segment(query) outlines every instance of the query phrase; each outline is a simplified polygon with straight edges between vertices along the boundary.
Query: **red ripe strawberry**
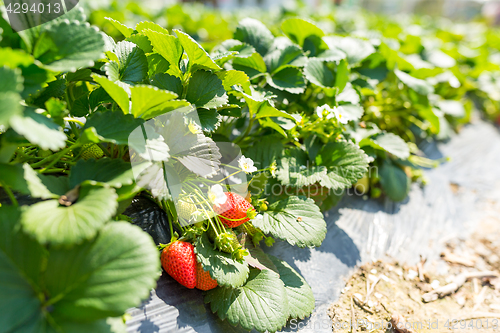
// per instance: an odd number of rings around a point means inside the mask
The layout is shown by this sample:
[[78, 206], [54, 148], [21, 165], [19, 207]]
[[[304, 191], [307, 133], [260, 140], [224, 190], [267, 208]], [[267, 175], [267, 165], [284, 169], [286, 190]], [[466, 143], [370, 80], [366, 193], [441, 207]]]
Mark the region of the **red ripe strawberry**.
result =
[[202, 263], [197, 263], [196, 270], [196, 277], [197, 279], [196, 288], [200, 289], [205, 291], [213, 289], [218, 286], [218, 284], [216, 280], [211, 278], [210, 274], [209, 272], [204, 270], [201, 264]]
[[197, 261], [193, 245], [187, 242], [179, 241], [175, 241], [167, 247], [163, 249], [161, 256], [162, 265], [166, 272], [182, 285], [188, 288], [192, 289], [196, 287], [196, 267]]
[[230, 192], [225, 192], [227, 199], [225, 203], [221, 205], [215, 205], [214, 210], [219, 216], [222, 222], [226, 227], [233, 228], [238, 226], [248, 221], [256, 216], [256, 212], [254, 207], [240, 195], [236, 193]]

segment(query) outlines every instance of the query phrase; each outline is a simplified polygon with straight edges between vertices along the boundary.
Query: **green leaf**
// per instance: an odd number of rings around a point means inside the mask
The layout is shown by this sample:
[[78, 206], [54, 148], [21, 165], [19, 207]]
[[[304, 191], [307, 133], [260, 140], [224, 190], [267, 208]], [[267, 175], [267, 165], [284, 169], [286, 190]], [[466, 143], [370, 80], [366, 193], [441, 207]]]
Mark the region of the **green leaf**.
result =
[[161, 33], [168, 35], [169, 33], [169, 31], [168, 30], [153, 22], [147, 21], [142, 21], [137, 24], [135, 30], [140, 33], [147, 29]]
[[234, 38], [240, 41], [248, 44], [254, 47], [259, 54], [263, 56], [267, 53], [274, 39], [273, 35], [265, 25], [259, 21], [251, 18], [246, 18], [241, 20], [235, 31]]
[[0, 67], [0, 76], [2, 79], [0, 82], [0, 105], [2, 105], [2, 112], [0, 112], [0, 126], [8, 126], [10, 118], [15, 115], [19, 115], [22, 113], [21, 98], [19, 94], [23, 89], [23, 79], [21, 71], [18, 69], [11, 69], [7, 67]]
[[301, 67], [306, 64], [307, 60], [301, 48], [296, 45], [291, 44], [287, 46], [282, 49], [278, 49], [273, 51], [266, 55], [264, 59], [270, 73], [273, 74], [287, 66]]
[[165, 60], [167, 60], [170, 66], [167, 72], [169, 74], [182, 78], [183, 74], [179, 67], [179, 62], [182, 56], [183, 52], [182, 46], [179, 41], [176, 37], [159, 32], [149, 29], [145, 29], [141, 32], [148, 37], [155, 52], [159, 53]]
[[327, 177], [327, 168], [324, 166], [312, 166], [310, 161], [308, 160], [307, 153], [299, 149], [287, 150], [287, 155], [279, 160], [277, 164], [278, 168], [275, 175], [282, 185], [288, 185], [298, 187], [308, 186], [319, 182]]
[[153, 52], [153, 48], [147, 36], [140, 34], [136, 34], [130, 36], [125, 39], [125, 41], [131, 42], [137, 45], [145, 54]]
[[342, 104], [338, 107], [342, 109], [342, 117], [344, 117], [349, 121], [356, 121], [360, 119], [363, 115], [364, 114], [364, 110], [362, 106], [358, 105], [348, 104]]
[[[57, 324], [63, 332], [82, 333], [86, 333], [90, 332], [97, 333], [125, 333], [127, 329], [117, 326], [121, 320], [121, 325], [124, 326], [123, 320], [121, 317], [114, 321], [108, 323], [109, 320], [104, 319], [90, 322], [81, 322], [61, 320], [60, 322], [57, 322]], [[107, 318], [110, 319], [116, 319], [114, 318]]]
[[429, 107], [425, 107], [419, 106], [418, 109], [418, 116], [425, 120], [431, 125], [429, 126], [431, 131], [436, 134], [440, 132], [441, 123], [440, 120], [440, 116], [438, 116], [433, 108]]
[[129, 96], [126, 91], [122, 87], [106, 78], [106, 77], [95, 74], [93, 74], [92, 77], [109, 95], [117, 104], [122, 110], [124, 114], [129, 114], [130, 105]]
[[134, 43], [126, 41], [122, 41], [117, 43], [113, 52], [117, 57], [118, 63], [112, 61], [105, 66], [108, 78], [112, 81], [120, 81], [128, 83], [133, 83], [142, 82], [147, 77], [148, 69], [148, 64], [147, 59], [143, 51]]
[[375, 49], [370, 42], [358, 38], [348, 37], [340, 37], [328, 36], [322, 38], [331, 49], [339, 49], [344, 52], [347, 56], [347, 61], [351, 66], [357, 64], [366, 58], [370, 55], [375, 52]]
[[294, 120], [293, 116], [283, 111], [279, 110], [272, 106], [268, 100], [256, 100], [249, 96], [245, 94], [244, 97], [246, 101], [251, 114], [255, 117], [255, 119], [270, 117], [283, 117]]
[[251, 55], [256, 52], [254, 47], [246, 43], [244, 43], [238, 40], [233, 39], [229, 39], [224, 41], [219, 45], [218, 45], [214, 51], [217, 53], [212, 57], [216, 57], [218, 53], [234, 52], [235, 50], [237, 53], [236, 57], [247, 57]]
[[222, 115], [223, 116], [228, 116], [238, 118], [240, 118], [242, 114], [241, 109], [242, 111], [242, 107], [236, 104], [228, 104], [218, 109], [217, 110], [218, 114]]
[[93, 238], [101, 227], [114, 215], [117, 207], [117, 196], [114, 189], [108, 188], [92, 187], [87, 185], [80, 187], [77, 201], [68, 207], [61, 206], [57, 200], [53, 200], [43, 201], [29, 206], [25, 206], [21, 217], [21, 221], [24, 230], [42, 244], [64, 245], [68, 246], [77, 243]]
[[242, 58], [243, 57], [234, 58], [232, 64], [234, 69], [245, 72], [251, 80], [266, 73], [267, 69], [266, 64], [264, 60], [260, 54], [255, 52], [251, 56]]
[[136, 306], [144, 299], [148, 297], [151, 289], [156, 286], [156, 281], [160, 271], [160, 263], [157, 249], [151, 237], [144, 232], [138, 227], [126, 222], [112, 222], [103, 227], [96, 238], [92, 241], [70, 249], [59, 248], [51, 249], [45, 276], [47, 290], [52, 297], [61, 297], [54, 304], [52, 314], [55, 320], [86, 321], [102, 319], [111, 316], [121, 316], [126, 309]]
[[73, 188], [85, 181], [89, 180], [95, 182], [104, 183], [112, 187], [119, 188], [128, 185], [132, 185], [135, 179], [133, 174], [139, 174], [146, 164], [140, 165], [134, 164], [134, 170], [133, 170], [130, 162], [126, 162], [121, 159], [116, 159], [104, 158], [97, 160], [93, 159], [87, 160], [79, 160], [75, 165], [71, 167], [71, 172], [69, 178], [69, 182], [70, 188]]
[[295, 43], [301, 46], [304, 46], [304, 40], [310, 36], [316, 36], [320, 38], [324, 36], [324, 32], [314, 24], [303, 19], [299, 18], [290, 18], [282, 22], [281, 28], [285, 35], [289, 38]]
[[0, 93], [11, 92], [15, 92], [20, 93], [23, 89], [23, 79], [21, 70], [17, 69], [18, 68], [13, 69], [3, 66], [5, 67], [0, 67], [0, 76], [2, 77], [2, 81], [0, 81]]
[[251, 266], [258, 269], [263, 270], [265, 269], [270, 270], [278, 274], [278, 270], [273, 262], [267, 254], [258, 246], [256, 247], [253, 243], [250, 237], [245, 236], [244, 248], [248, 250], [249, 254], [242, 258]]
[[437, 102], [437, 105], [441, 111], [442, 111], [446, 114], [457, 118], [461, 118], [465, 117], [466, 113], [466, 111], [463, 103], [459, 101], [453, 100], [444, 100]]
[[135, 31], [131, 28], [130, 28], [123, 24], [111, 18], [107, 17], [104, 18], [111, 23], [119, 32], [126, 37], [128, 37]]
[[268, 331], [275, 332], [280, 329], [286, 324], [288, 317], [288, 309], [287, 296], [283, 283], [279, 278], [277, 274], [268, 270], [260, 271], [252, 268], [250, 276], [246, 284], [238, 288], [216, 288], [207, 292], [205, 299], [205, 303], [210, 303], [211, 310], [215, 313], [223, 320], [227, 319], [230, 324], [235, 325], [239, 324], [245, 329], [249, 331], [253, 329], [262, 332]]
[[160, 73], [155, 75], [151, 82], [152, 85], [157, 87], [161, 89], [167, 90], [175, 93], [180, 96], [182, 93], [183, 87], [182, 82], [178, 77], [163, 73]]
[[219, 67], [224, 65], [224, 64], [238, 55], [238, 52], [236, 51], [229, 51], [227, 52], [217, 53], [211, 56], [212, 59]]
[[103, 58], [104, 46], [104, 40], [101, 33], [86, 23], [75, 21], [62, 20], [56, 24], [50, 25], [43, 33], [37, 43], [34, 52], [35, 57], [43, 63], [50, 69], [54, 71], [75, 71], [81, 67], [90, 67], [94, 65], [94, 61]]
[[346, 86], [346, 85], [349, 81], [349, 76], [350, 72], [347, 61], [343, 59], [343, 61], [342, 59], [337, 67], [337, 70], [335, 80], [335, 85], [339, 90], [341, 93]]
[[233, 91], [235, 86], [237, 87], [241, 87], [243, 91], [247, 94], [251, 94], [250, 85], [250, 80], [248, 76], [245, 72], [234, 70], [230, 70], [226, 71], [220, 71], [216, 74], [222, 81], [225, 91], [229, 92]]
[[144, 114], [151, 111], [151, 109], [162, 109], [162, 106], [167, 102], [179, 96], [176, 93], [165, 90], [158, 89], [157, 87], [142, 85], [138, 85], [130, 88], [131, 92], [132, 107], [131, 112], [134, 117], [139, 118], [145, 118]]
[[210, 109], [211, 110], [203, 109], [198, 109], [198, 114], [202, 130], [206, 132], [212, 132], [216, 131], [222, 120], [222, 119], [220, 115], [217, 111], [218, 110]]
[[427, 82], [423, 80], [418, 79], [408, 74], [397, 69], [393, 71], [399, 79], [407, 86], [411, 89], [418, 93], [418, 94], [426, 96], [434, 92], [434, 89], [432, 85]]
[[37, 332], [41, 330], [42, 323], [41, 304], [35, 290], [39, 289], [39, 282], [45, 253], [42, 247], [20, 231], [18, 222], [20, 214], [17, 208], [3, 205], [0, 209], [0, 292], [1, 296], [0, 301], [0, 321], [2, 325], [2, 332]]
[[326, 224], [322, 214], [312, 199], [303, 197], [291, 196], [285, 199], [273, 203], [269, 205], [268, 210], [264, 212], [262, 219], [255, 219], [252, 221], [254, 226], [261, 229], [265, 233], [269, 233], [275, 237], [286, 241], [292, 245], [296, 245], [300, 247], [311, 247], [320, 246], [326, 235]]
[[105, 112], [97, 112], [91, 115], [87, 121], [83, 130], [81, 138], [82, 143], [92, 142], [97, 143], [101, 141], [105, 142], [109, 142], [120, 145], [124, 145], [128, 144], [129, 135], [137, 128], [141, 126], [145, 121], [142, 119], [135, 118], [131, 115], [125, 115], [120, 112], [107, 111]]
[[61, 177], [47, 176], [40, 174], [33, 170], [29, 164], [17, 164], [13, 165], [9, 164], [0, 164], [0, 178], [3, 182], [14, 190], [26, 195], [30, 195], [35, 198], [49, 199], [50, 198], [57, 198], [67, 192], [68, 188], [67, 177]]
[[31, 55], [20, 49], [2, 48], [0, 51], [0, 67], [6, 66], [12, 69], [23, 67], [27, 67], [34, 63], [34, 59]]
[[174, 30], [184, 50], [188, 56], [189, 60], [189, 70], [193, 73], [199, 69], [203, 69], [212, 70], [216, 71], [221, 69], [212, 59], [208, 54], [192, 37], [187, 34], [183, 32], [178, 30]]
[[322, 60], [311, 58], [308, 62], [304, 69], [304, 73], [306, 78], [311, 82], [316, 85], [322, 87], [334, 87], [335, 83], [335, 79], [332, 72], [325, 64]]
[[37, 93], [32, 97], [33, 101], [30, 103], [43, 108], [46, 102], [51, 98], [63, 98], [67, 87], [65, 78], [59, 78], [48, 83], [47, 86]]
[[317, 55], [316, 54], [316, 58], [323, 61], [332, 62], [338, 62], [341, 60], [346, 59], [346, 54], [342, 51], [338, 49], [334, 48], [335, 49], [329, 49]]
[[288, 263], [273, 256], [268, 256], [272, 261], [278, 270], [279, 275], [285, 286], [285, 290], [287, 295], [288, 303], [289, 317], [303, 319], [311, 314], [315, 307], [315, 299], [311, 288], [302, 276], [295, 271]]
[[0, 126], [4, 126], [7, 127], [12, 117], [20, 117], [23, 111], [23, 108], [21, 104], [21, 97], [18, 93], [12, 92], [0, 92], [0, 105], [2, 105], [2, 111], [0, 114]]
[[386, 61], [386, 65], [387, 69], [392, 70], [398, 68], [402, 70], [406, 70], [410, 71], [414, 69], [413, 64], [408, 61], [399, 51], [391, 49], [387, 44], [382, 42], [378, 48], [378, 52]]
[[319, 185], [335, 190], [341, 189], [349, 187], [359, 179], [362, 178], [367, 171], [369, 162], [368, 156], [356, 145], [350, 142], [332, 142], [334, 143], [329, 143], [323, 147], [316, 157], [316, 164], [326, 166], [328, 169], [328, 178], [324, 178]]
[[357, 91], [353, 88], [352, 83], [348, 82], [341, 93], [336, 96], [336, 101], [339, 102], [343, 102], [350, 103], [357, 107], [360, 107], [356, 104], [359, 104], [361, 100], [359, 95]]
[[219, 286], [226, 287], [231, 287], [235, 288], [244, 285], [249, 275], [249, 270], [248, 265], [244, 262], [242, 263], [236, 260], [232, 259], [230, 254], [224, 253], [214, 249], [214, 245], [210, 241], [205, 232], [202, 236], [197, 238], [195, 245], [195, 250], [198, 260], [202, 265], [204, 269], [210, 272], [211, 277], [217, 280]]
[[27, 140], [45, 150], [51, 150], [56, 151], [66, 146], [66, 140], [67, 138], [61, 127], [45, 116], [37, 113], [32, 109], [25, 109], [23, 115], [15, 115], [11, 117], [10, 122], [12, 128], [19, 134], [24, 136]]
[[288, 136], [286, 132], [284, 130], [275, 120], [276, 118], [267, 117], [265, 118], [260, 118], [258, 119], [260, 126], [265, 127], [271, 128], [275, 130], [284, 137], [287, 138]]
[[200, 108], [207, 108], [207, 109], [220, 107], [228, 102], [228, 97], [220, 79], [219, 79], [217, 75], [207, 71], [199, 70], [192, 75], [187, 89], [186, 100]]
[[425, 54], [426, 60], [437, 67], [442, 68], [451, 68], [455, 66], [457, 62], [454, 58], [449, 55], [438, 49], [433, 49], [435, 50], [429, 50], [425, 52]]
[[410, 155], [410, 151], [408, 146], [404, 140], [400, 137], [392, 133], [381, 133], [371, 138], [367, 138], [362, 140], [359, 144], [362, 147], [366, 145], [370, 146], [377, 149], [381, 149], [386, 151], [392, 154], [401, 159], [406, 160]]
[[151, 53], [147, 55], [148, 61], [148, 65], [149, 69], [148, 74], [151, 77], [155, 75], [156, 74], [165, 73], [169, 70], [170, 66], [169, 62], [163, 58], [160, 54], [156, 53]]
[[250, 147], [248, 149], [245, 153], [245, 156], [253, 160], [258, 169], [263, 169], [269, 167], [279, 159], [280, 159], [283, 153], [284, 147], [280, 140], [278, 140], [274, 137], [270, 137], [267, 142], [259, 141]]
[[166, 102], [165, 102], [158, 106], [150, 109], [145, 112], [141, 115], [141, 118], [146, 120], [151, 119], [171, 111], [181, 109], [186, 107], [190, 107], [190, 103], [185, 100], [171, 100]]
[[300, 94], [304, 92], [306, 87], [305, 81], [302, 72], [298, 68], [290, 67], [285, 67], [285, 68], [277, 72], [271, 76], [267, 76], [267, 83], [274, 88], [279, 90], [283, 90], [293, 94]]
[[396, 201], [400, 201], [404, 200], [407, 196], [409, 192], [411, 184], [411, 180], [402, 169], [396, 166], [392, 163], [386, 160], [382, 165], [379, 170], [380, 182], [384, 191], [391, 200]]
[[[146, 161], [167, 161], [170, 156], [170, 149], [161, 135], [155, 132], [155, 129], [147, 124], [145, 124], [135, 128], [129, 136], [128, 143], [131, 149]], [[134, 165], [138, 162], [134, 161]]]

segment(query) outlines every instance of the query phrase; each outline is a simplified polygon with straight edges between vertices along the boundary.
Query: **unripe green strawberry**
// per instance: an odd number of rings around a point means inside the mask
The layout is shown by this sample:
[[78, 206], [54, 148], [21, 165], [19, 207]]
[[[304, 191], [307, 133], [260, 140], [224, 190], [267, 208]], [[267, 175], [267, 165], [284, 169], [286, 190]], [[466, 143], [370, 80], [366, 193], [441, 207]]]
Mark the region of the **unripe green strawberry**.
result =
[[38, 152], [38, 156], [42, 158], [46, 158], [52, 155], [53, 153], [52, 151], [48, 150], [39, 150]]
[[222, 251], [227, 253], [231, 253], [240, 248], [241, 248], [241, 244], [240, 244], [236, 235], [232, 230], [227, 230], [225, 233], [219, 234], [219, 236], [215, 238], [215, 244], [218, 249]]
[[248, 221], [256, 216], [256, 212], [254, 207], [240, 195], [236, 193], [230, 192], [225, 192], [226, 197], [227, 199], [225, 203], [221, 205], [214, 205], [214, 211], [218, 214], [221, 221], [226, 227], [233, 228], [238, 226]]
[[92, 158], [97, 159], [103, 157], [104, 154], [101, 148], [96, 144], [92, 143], [87, 143], [89, 144], [86, 144], [82, 147], [81, 158], [85, 160], [91, 159]]
[[196, 268], [196, 288], [205, 291], [213, 289], [218, 286], [218, 284], [216, 280], [211, 277], [209, 272], [204, 270], [201, 264], [201, 263], [198, 262]]
[[252, 236], [258, 232], [259, 231], [256, 227], [255, 228], [251, 222], [247, 222], [236, 228], [236, 232], [240, 233], [245, 232]]
[[365, 176], [357, 181], [354, 186], [357, 193], [358, 194], [362, 195], [368, 192], [370, 183], [370, 181], [368, 177], [368, 174], [365, 175]]
[[373, 187], [371, 191], [371, 197], [374, 198], [379, 198], [381, 196], [382, 192], [380, 188], [374, 187]]
[[240, 233], [244, 232], [248, 234], [251, 238], [255, 246], [257, 246], [260, 241], [265, 237], [264, 233], [259, 229], [254, 226], [251, 222], [247, 222], [242, 225], [236, 228], [236, 232]]
[[163, 249], [161, 257], [162, 266], [169, 275], [182, 285], [188, 288], [192, 289], [196, 287], [197, 281], [196, 277], [197, 275], [196, 267], [197, 263], [193, 245], [187, 242], [179, 241], [175, 241]]
[[225, 233], [221, 233], [218, 237], [212, 227], [207, 230], [207, 235], [211, 241], [213, 241], [216, 247], [222, 252], [231, 253], [240, 248], [241, 248], [241, 244], [240, 244], [236, 235], [232, 229], [226, 229]]
[[177, 211], [177, 215], [181, 218], [185, 220], [190, 220], [191, 216], [197, 211], [197, 207], [196, 206], [193, 202], [192, 198], [188, 197], [186, 197], [178, 200], [176, 206]]

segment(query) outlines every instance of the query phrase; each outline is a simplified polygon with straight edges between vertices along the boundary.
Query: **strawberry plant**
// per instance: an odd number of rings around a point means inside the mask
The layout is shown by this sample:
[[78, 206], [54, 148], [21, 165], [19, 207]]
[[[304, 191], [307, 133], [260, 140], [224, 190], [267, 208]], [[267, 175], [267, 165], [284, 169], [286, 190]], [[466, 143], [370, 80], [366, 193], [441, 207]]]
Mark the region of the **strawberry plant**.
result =
[[[396, 202], [406, 198], [413, 180], [425, 183], [421, 168], [436, 167], [441, 161], [427, 160], [417, 146], [423, 141], [446, 139], [468, 121], [474, 105], [493, 118], [499, 113], [495, 35], [489, 32], [483, 44], [475, 45], [473, 32], [457, 34], [443, 24], [416, 21], [422, 30], [362, 14], [313, 15], [318, 24], [287, 11], [269, 18], [270, 27], [257, 20], [236, 15], [221, 18], [212, 11], [199, 7], [199, 19], [188, 14], [193, 7], [173, 6], [165, 12], [148, 12], [134, 2], [118, 3], [107, 9], [94, 8], [90, 18], [112, 36], [88, 24], [82, 9], [74, 9], [59, 18], [16, 34], [4, 17], [0, 18], [0, 257], [0, 294], [9, 296], [0, 299], [2, 332], [46, 331], [69, 332], [81, 331], [124, 332], [123, 311], [144, 301], [159, 275], [161, 266], [183, 288], [203, 290], [206, 305], [223, 320], [248, 330], [275, 332], [290, 320], [310, 316], [315, 303], [311, 287], [290, 265], [262, 250], [279, 240], [301, 248], [321, 246], [327, 230], [322, 211], [333, 207], [349, 189], [375, 198], [384, 194]], [[140, 196], [166, 213], [168, 224], [139, 229], [134, 218], [124, 214]], [[119, 21], [131, 13], [146, 20], [127, 25]], [[150, 21], [161, 19], [164, 13], [169, 21], [164, 26]], [[159, 242], [152, 229], [163, 232]]]
[[[239, 153], [229, 158], [235, 145], [224, 140], [224, 133], [239, 120], [245, 128], [231, 140], [249, 146], [248, 137], [258, 124], [277, 116], [296, 121], [292, 115], [273, 106], [272, 97], [263, 97], [243, 71], [222, 68], [224, 64], [239, 53], [231, 52], [212, 57], [190, 36], [179, 30], [171, 32], [151, 22], [141, 22], [131, 29], [114, 20], [108, 20], [124, 34], [125, 40], [117, 42], [86, 23], [82, 12], [77, 10], [41, 26], [16, 35], [2, 22], [9, 46], [2, 44], [2, 70], [5, 74], [0, 96], [7, 112], [2, 114], [0, 141], [1, 224], [3, 228], [0, 257], [7, 274], [0, 287], [9, 297], [1, 300], [2, 308], [12, 309], [1, 316], [10, 331], [42, 328], [71, 333], [76, 326], [86, 330], [123, 331], [123, 320], [118, 317], [147, 296], [159, 274], [160, 258], [149, 235], [127, 221], [123, 213], [136, 195], [149, 196], [168, 214], [171, 238], [160, 256], [165, 271], [186, 287], [207, 290], [206, 301], [221, 318], [249, 329], [276, 331], [291, 318], [305, 318], [314, 308], [313, 292], [301, 276], [284, 262], [267, 256], [258, 245], [263, 240], [270, 247], [276, 237], [302, 247], [319, 246], [325, 237], [326, 225], [322, 215], [312, 200], [299, 195], [286, 196], [252, 195], [248, 190], [263, 175], [271, 175], [272, 165], [253, 160]], [[216, 295], [222, 292], [230, 294], [245, 305], [271, 314], [266, 322], [252, 312], [239, 310]], [[25, 317], [14, 316], [22, 305]], [[18, 289], [11, 289], [12, 282], [21, 283]], [[120, 270], [120, 275], [110, 274], [111, 270]], [[251, 294], [240, 293], [244, 289], [252, 290]], [[274, 128], [262, 126], [264, 132]], [[254, 288], [255, 283], [268, 286]], [[42, 48], [46, 41], [52, 47]]]

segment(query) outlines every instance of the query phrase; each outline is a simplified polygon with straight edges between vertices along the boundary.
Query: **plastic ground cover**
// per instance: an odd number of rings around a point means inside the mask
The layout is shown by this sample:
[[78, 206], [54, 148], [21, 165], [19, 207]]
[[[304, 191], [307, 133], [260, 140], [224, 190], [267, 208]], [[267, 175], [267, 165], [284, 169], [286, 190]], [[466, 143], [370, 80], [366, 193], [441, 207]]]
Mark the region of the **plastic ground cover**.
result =
[[[500, 200], [500, 131], [492, 125], [476, 119], [448, 142], [437, 144], [422, 142], [421, 147], [428, 157], [437, 158], [448, 156], [451, 160], [437, 168], [426, 172], [430, 183], [424, 188], [414, 185], [409, 196], [404, 202], [396, 203], [386, 200], [365, 200], [356, 196], [345, 196], [338, 206], [325, 214], [329, 232], [321, 247], [313, 249], [300, 249], [279, 241], [267, 252], [287, 261], [303, 276], [312, 287], [316, 300], [316, 309], [310, 317], [302, 321], [292, 321], [284, 331], [293, 331], [323, 333], [331, 332], [331, 322], [326, 313], [328, 306], [337, 299], [344, 284], [343, 278], [347, 277], [357, 265], [382, 258], [387, 255], [406, 263], [416, 263], [421, 255], [428, 258], [437, 257], [441, 251], [445, 240], [455, 237], [464, 237], [474, 229], [475, 222], [481, 218], [481, 204], [486, 200]], [[232, 326], [216, 317], [204, 303], [201, 291], [184, 288], [164, 273], [159, 280], [157, 288], [151, 292], [150, 298], [137, 308], [127, 311], [132, 316], [127, 322], [129, 332], [154, 333], [195, 332], [199, 333], [226, 332], [247, 332], [241, 328]], [[165, 223], [165, 217], [153, 207], [142, 202], [136, 212], [128, 211], [139, 225], [153, 229], [157, 223]], [[152, 230], [156, 241], [162, 241], [167, 236], [160, 230]]]

